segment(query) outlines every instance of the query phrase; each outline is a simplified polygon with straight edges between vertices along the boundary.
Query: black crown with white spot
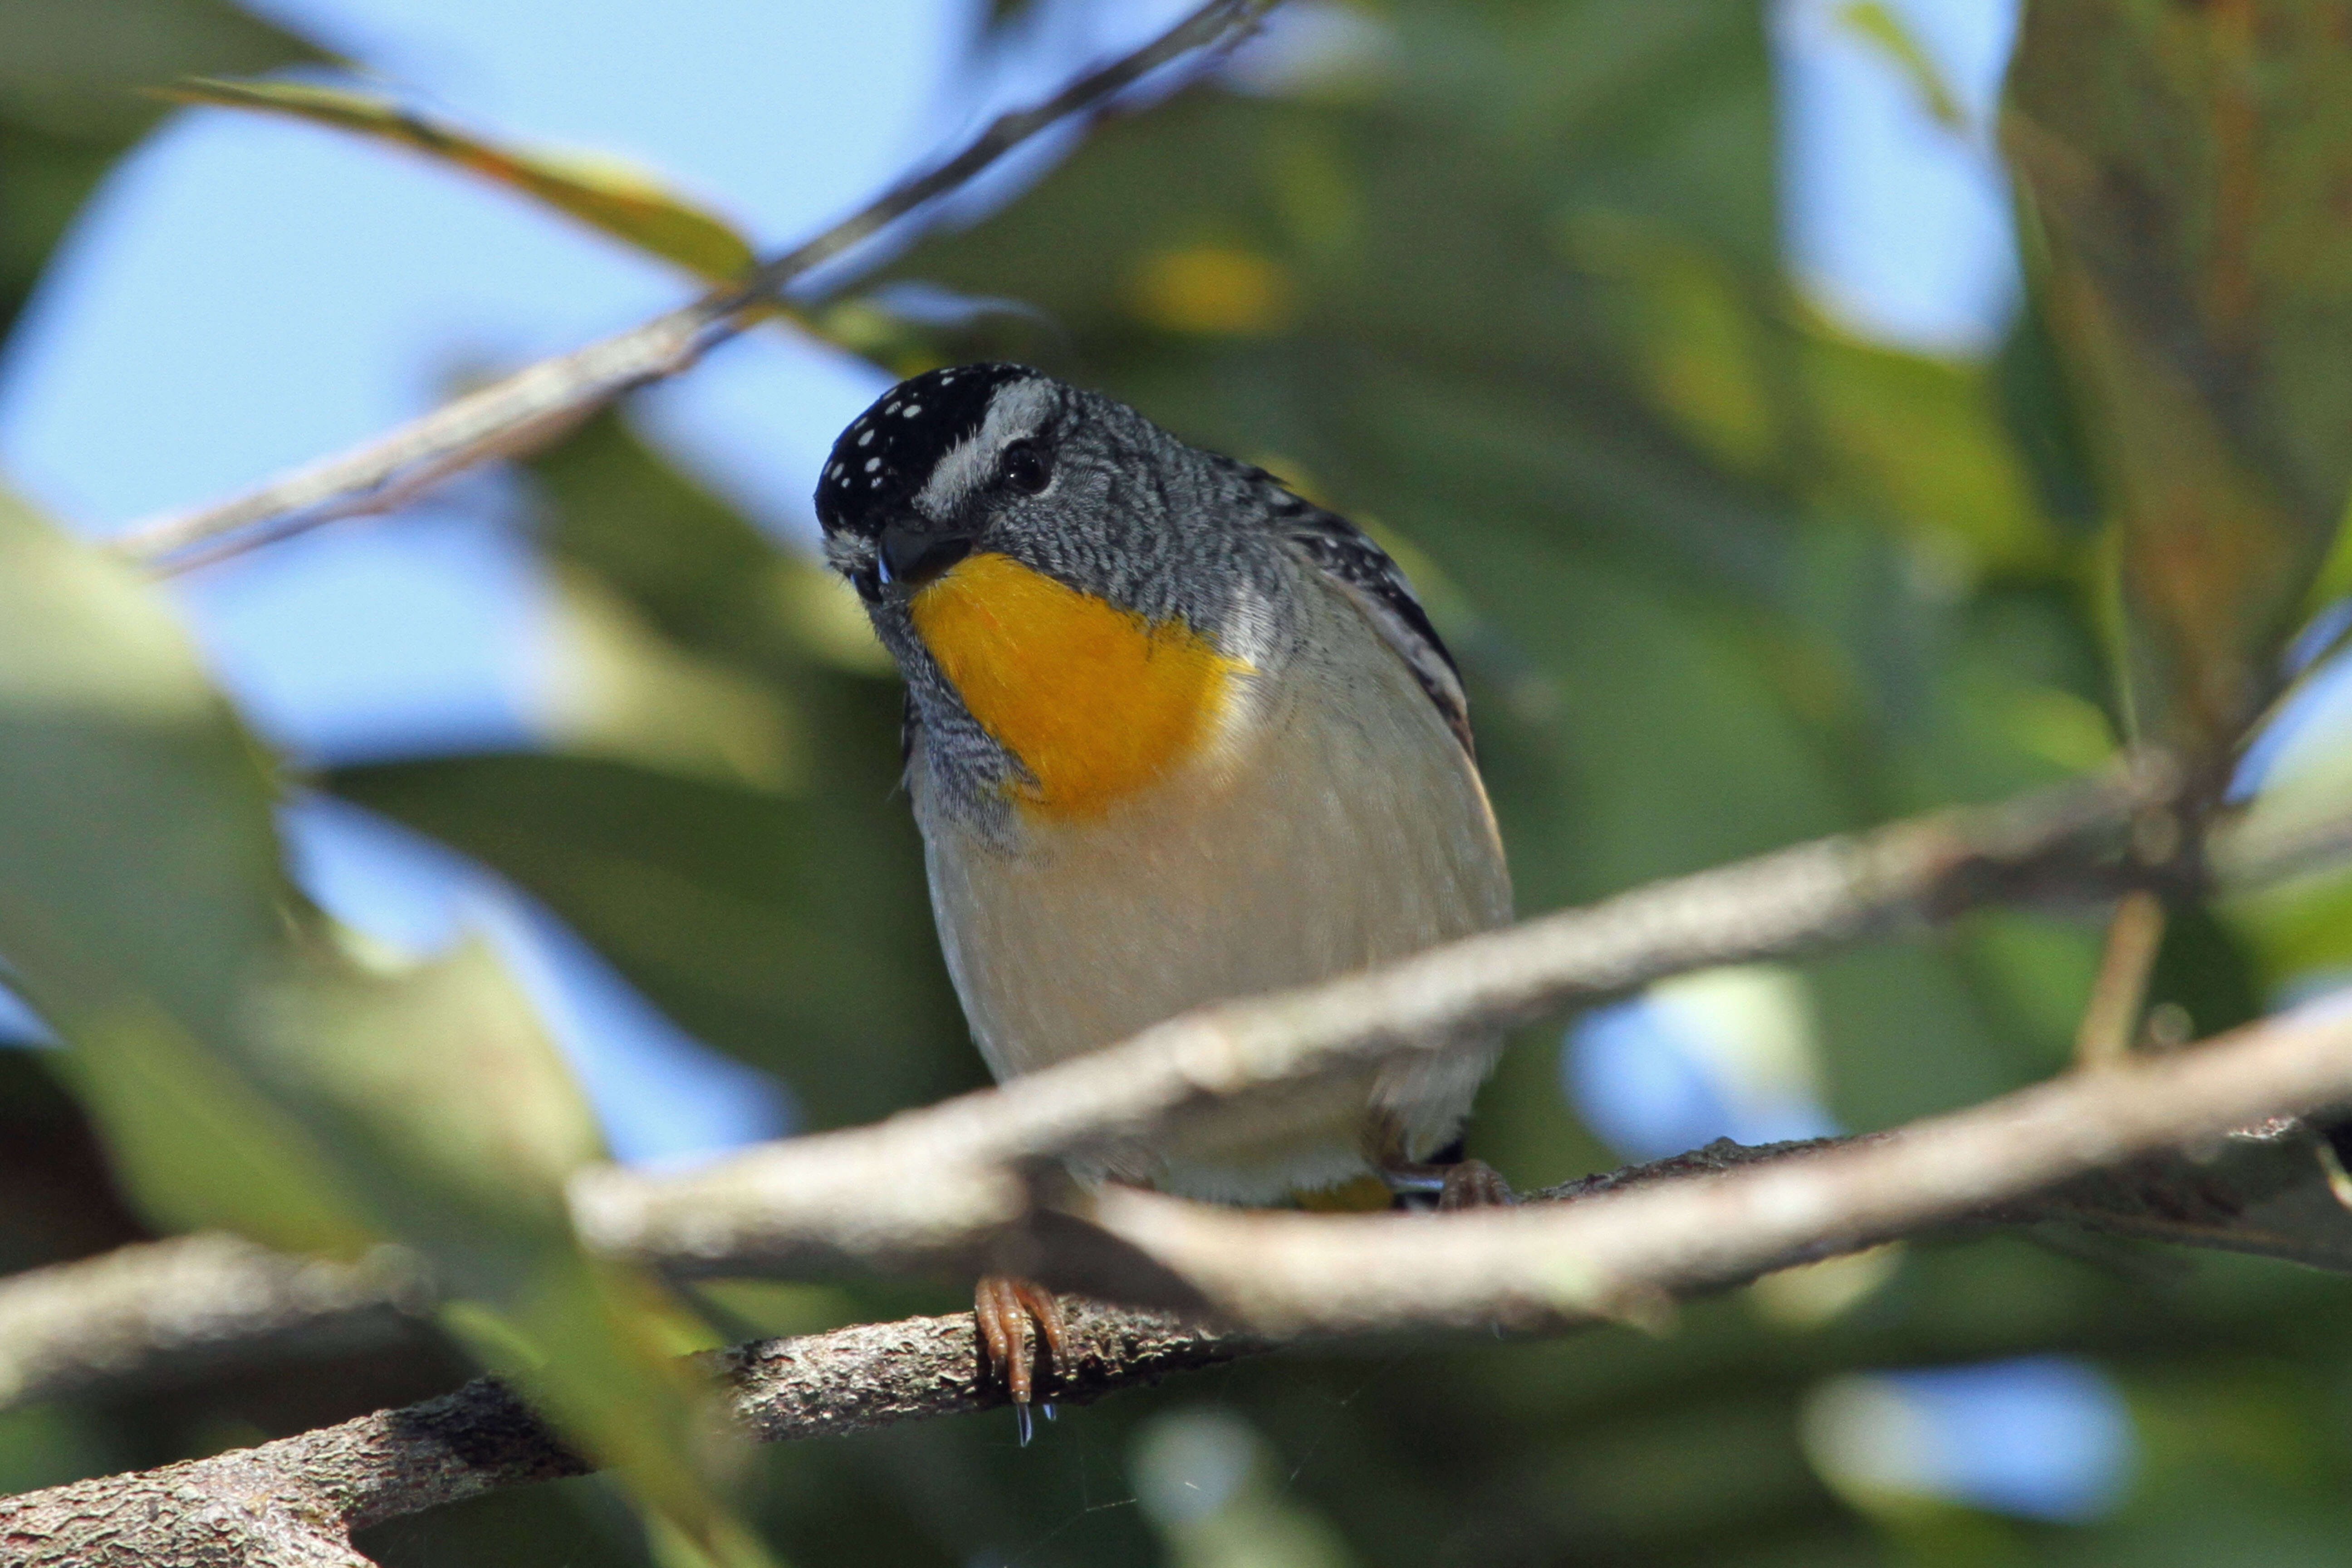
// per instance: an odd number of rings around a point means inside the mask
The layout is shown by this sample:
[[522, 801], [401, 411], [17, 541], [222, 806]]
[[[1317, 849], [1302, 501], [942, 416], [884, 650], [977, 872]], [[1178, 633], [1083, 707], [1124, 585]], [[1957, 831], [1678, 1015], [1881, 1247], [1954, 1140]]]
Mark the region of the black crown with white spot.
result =
[[1040, 374], [1028, 367], [1003, 363], [979, 363], [929, 372], [898, 384], [852, 422], [835, 444], [814, 495], [818, 519], [825, 531], [874, 535], [891, 516], [903, 517], [943, 456], [972, 436], [982, 426], [995, 391], [1006, 383]]

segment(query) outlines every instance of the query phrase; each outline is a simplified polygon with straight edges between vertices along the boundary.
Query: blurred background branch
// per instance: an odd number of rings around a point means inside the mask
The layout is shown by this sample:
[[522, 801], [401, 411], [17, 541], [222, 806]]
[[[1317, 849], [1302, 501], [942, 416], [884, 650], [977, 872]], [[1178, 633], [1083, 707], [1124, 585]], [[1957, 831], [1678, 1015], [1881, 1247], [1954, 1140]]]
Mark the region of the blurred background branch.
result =
[[90, 1389], [184, 1376], [237, 1360], [268, 1356], [284, 1341], [326, 1333], [364, 1338], [379, 1319], [390, 1313], [416, 1310], [425, 1301], [425, 1285], [388, 1256], [363, 1266], [291, 1257], [230, 1235], [202, 1233], [126, 1247], [91, 1258], [0, 1278], [0, 1408], [71, 1395]]

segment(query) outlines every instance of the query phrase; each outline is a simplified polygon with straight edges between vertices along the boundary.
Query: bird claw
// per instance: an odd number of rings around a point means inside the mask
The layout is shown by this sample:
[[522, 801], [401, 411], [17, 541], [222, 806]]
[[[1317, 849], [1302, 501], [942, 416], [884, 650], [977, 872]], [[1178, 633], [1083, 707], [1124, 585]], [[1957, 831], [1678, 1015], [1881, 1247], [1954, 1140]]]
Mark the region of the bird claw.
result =
[[[1053, 1292], [1031, 1281], [1005, 1276], [985, 1276], [975, 1285], [974, 1313], [982, 1342], [982, 1381], [992, 1375], [1002, 1376], [1013, 1404], [1021, 1442], [1025, 1447], [1032, 1437], [1031, 1407], [1035, 1389], [1037, 1352], [1042, 1346], [1047, 1379], [1059, 1382], [1066, 1365], [1069, 1335], [1058, 1299]], [[1047, 1419], [1054, 1418], [1049, 1403], [1043, 1407]]]

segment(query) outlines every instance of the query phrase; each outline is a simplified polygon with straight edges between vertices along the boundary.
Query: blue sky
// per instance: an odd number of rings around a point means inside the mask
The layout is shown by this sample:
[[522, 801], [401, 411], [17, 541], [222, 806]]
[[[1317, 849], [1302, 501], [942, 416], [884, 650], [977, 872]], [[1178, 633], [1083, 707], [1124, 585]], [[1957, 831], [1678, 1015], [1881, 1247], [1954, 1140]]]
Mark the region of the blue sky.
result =
[[1990, 347], [2012, 310], [2017, 287], [2006, 190], [1991, 140], [1993, 111], [2018, 18], [2012, 0], [1911, 0], [1891, 5], [1933, 62], [1966, 121], [1958, 132], [1926, 113], [1917, 89], [1841, 17], [1847, 0], [1780, 0], [1774, 32], [1781, 79], [1786, 230], [1792, 270], [1830, 312], [1864, 332], [1928, 352], [1979, 352]]

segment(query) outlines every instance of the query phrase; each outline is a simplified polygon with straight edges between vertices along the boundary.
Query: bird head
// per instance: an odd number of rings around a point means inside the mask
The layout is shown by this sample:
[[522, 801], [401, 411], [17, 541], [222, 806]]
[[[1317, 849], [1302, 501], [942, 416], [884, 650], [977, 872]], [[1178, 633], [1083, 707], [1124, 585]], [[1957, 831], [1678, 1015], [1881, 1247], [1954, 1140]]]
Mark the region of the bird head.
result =
[[1087, 812], [1165, 773], [1218, 732], [1237, 678], [1247, 673], [1272, 567], [1265, 507], [1253, 498], [1254, 469], [1187, 446], [1124, 405], [1024, 367], [990, 363], [933, 371], [894, 386], [842, 432], [815, 495], [829, 560], [856, 587], [929, 721], [974, 721], [1015, 763], [1013, 791], [1033, 804], [1060, 802]]

